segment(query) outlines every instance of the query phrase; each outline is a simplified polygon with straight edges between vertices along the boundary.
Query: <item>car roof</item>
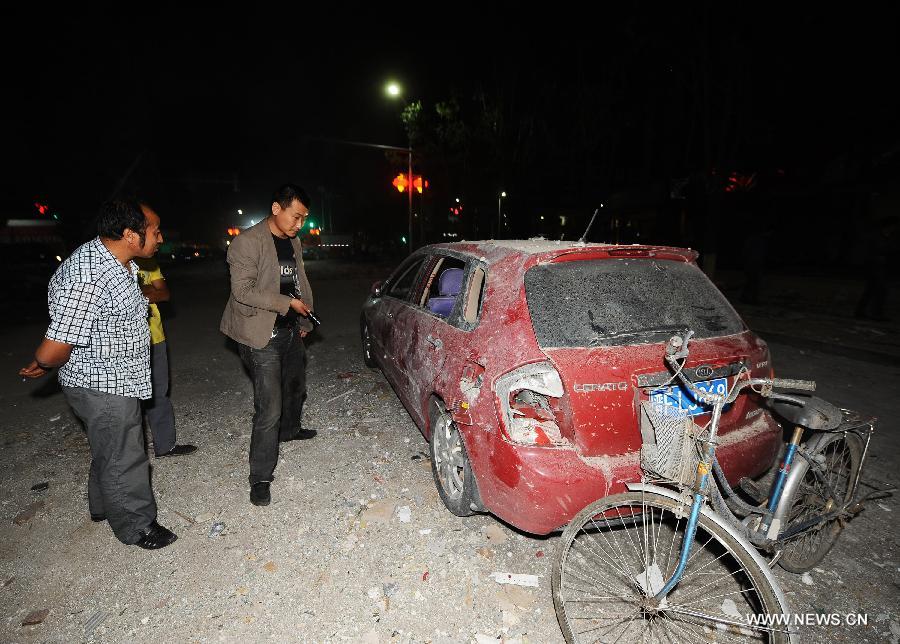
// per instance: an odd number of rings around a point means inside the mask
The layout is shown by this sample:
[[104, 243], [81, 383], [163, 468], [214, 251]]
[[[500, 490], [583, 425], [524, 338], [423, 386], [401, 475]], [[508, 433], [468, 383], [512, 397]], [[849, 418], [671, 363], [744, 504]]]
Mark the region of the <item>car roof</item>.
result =
[[594, 243], [533, 238], [522, 240], [489, 240], [465, 241], [437, 244], [429, 247], [478, 255], [490, 261], [497, 261], [509, 256], [539, 256], [538, 259], [546, 260], [563, 255], [574, 253], [590, 255], [598, 254], [603, 255], [613, 251], [609, 256], [659, 256], [686, 261], [694, 261], [699, 253], [690, 249], [649, 244], [628, 244]]

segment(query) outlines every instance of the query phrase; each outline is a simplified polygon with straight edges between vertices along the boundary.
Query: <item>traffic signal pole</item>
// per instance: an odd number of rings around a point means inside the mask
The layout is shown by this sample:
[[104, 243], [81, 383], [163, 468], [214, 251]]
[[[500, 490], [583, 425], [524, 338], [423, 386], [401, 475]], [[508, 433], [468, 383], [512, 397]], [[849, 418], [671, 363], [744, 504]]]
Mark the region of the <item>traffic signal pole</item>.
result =
[[408, 153], [408, 173], [409, 185], [407, 186], [408, 196], [408, 249], [411, 254], [413, 248], [413, 210], [412, 183], [413, 179], [412, 170], [412, 162], [413, 150], [411, 146], [405, 148], [403, 147], [377, 144], [322, 137], [314, 137], [315, 140], [353, 146], [370, 148], [393, 151], [404, 152]]

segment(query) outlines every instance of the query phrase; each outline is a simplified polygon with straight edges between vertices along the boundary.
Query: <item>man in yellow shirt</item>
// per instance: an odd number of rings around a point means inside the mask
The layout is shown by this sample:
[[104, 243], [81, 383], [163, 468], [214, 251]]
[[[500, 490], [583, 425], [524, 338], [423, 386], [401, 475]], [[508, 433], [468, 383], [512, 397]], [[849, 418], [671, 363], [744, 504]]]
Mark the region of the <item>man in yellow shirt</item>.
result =
[[155, 259], [139, 261], [139, 279], [144, 296], [150, 300], [148, 318], [151, 337], [151, 359], [152, 399], [145, 404], [145, 412], [152, 433], [155, 453], [156, 457], [185, 455], [196, 451], [197, 447], [189, 444], [177, 445], [174, 412], [169, 395], [169, 371], [166, 341], [161, 318], [157, 303], [170, 300], [170, 293], [162, 273]]

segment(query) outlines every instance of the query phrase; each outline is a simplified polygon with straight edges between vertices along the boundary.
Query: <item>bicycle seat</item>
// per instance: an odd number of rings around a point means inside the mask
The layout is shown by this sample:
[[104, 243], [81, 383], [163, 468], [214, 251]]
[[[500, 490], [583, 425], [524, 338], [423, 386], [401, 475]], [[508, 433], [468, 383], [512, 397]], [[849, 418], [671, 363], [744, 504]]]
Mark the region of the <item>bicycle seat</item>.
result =
[[803, 400], [803, 404], [799, 404], [793, 400], [767, 399], [768, 406], [780, 416], [792, 424], [815, 430], [821, 430], [828, 431], [836, 429], [841, 423], [843, 419], [843, 415], [840, 409], [832, 404], [818, 397], [799, 394], [791, 392], [791, 398]]

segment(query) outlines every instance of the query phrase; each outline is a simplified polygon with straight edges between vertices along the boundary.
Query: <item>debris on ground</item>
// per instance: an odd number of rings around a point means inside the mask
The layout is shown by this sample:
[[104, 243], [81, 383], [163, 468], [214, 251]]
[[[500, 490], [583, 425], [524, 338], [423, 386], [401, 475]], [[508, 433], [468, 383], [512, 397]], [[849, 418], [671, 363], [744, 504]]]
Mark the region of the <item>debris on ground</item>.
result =
[[25, 508], [17, 514], [13, 521], [17, 525], [22, 526], [29, 522], [44, 506], [44, 501], [36, 501]]
[[498, 584], [510, 584], [527, 587], [539, 587], [539, 578], [537, 575], [527, 574], [519, 574], [503, 572], [495, 572], [490, 575]]
[[22, 626], [31, 626], [41, 624], [48, 617], [50, 610], [48, 609], [41, 609], [30, 612], [22, 622]]

